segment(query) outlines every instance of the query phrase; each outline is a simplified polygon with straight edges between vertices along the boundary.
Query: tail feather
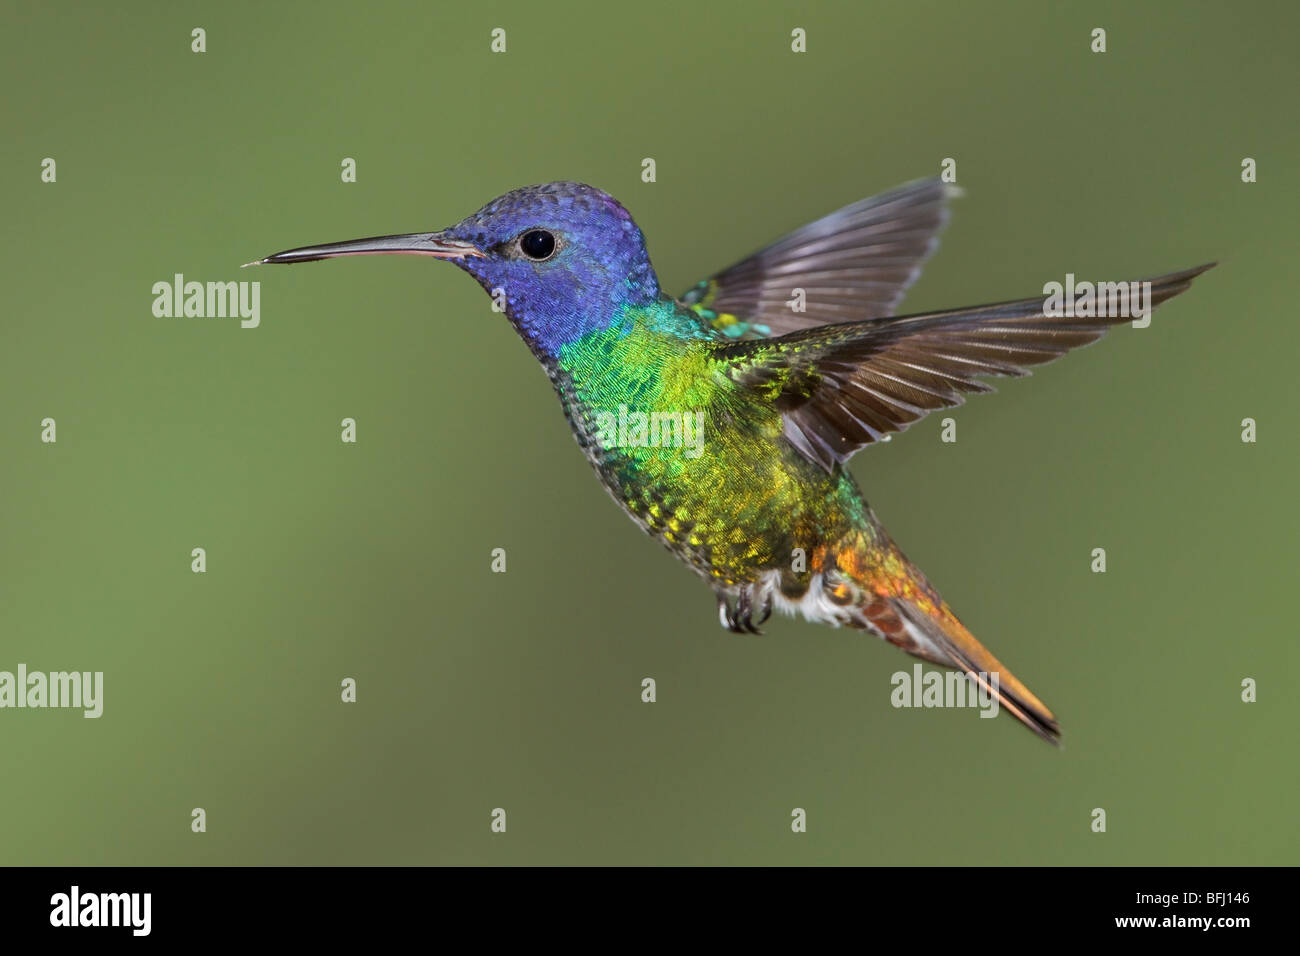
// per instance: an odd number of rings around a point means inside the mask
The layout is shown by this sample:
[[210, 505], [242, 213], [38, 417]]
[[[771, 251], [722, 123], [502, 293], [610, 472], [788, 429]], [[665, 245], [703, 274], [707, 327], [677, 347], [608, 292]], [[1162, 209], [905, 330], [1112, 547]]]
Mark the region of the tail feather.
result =
[[[909, 635], [919, 648], [908, 652], [939, 664], [963, 670], [987, 692], [996, 695], [1002, 707], [1008, 710], [1038, 736], [1059, 747], [1061, 732], [1056, 716], [1018, 678], [989, 651], [943, 606], [939, 615], [928, 613], [897, 599], [890, 602], [904, 622]], [[997, 687], [992, 687], [986, 675], [997, 675]]]
[[[946, 667], [962, 670], [1034, 733], [1059, 747], [1061, 731], [1055, 715], [1005, 666], [966, 629], [917, 568], [908, 561], [879, 528], [874, 548], [861, 539], [837, 554], [836, 569], [842, 577], [836, 584], [832, 575], [827, 592], [829, 600], [852, 612], [842, 622], [872, 631], [912, 655]], [[887, 558], [882, 562], [878, 557], [881, 543]], [[996, 674], [996, 688], [989, 678]]]

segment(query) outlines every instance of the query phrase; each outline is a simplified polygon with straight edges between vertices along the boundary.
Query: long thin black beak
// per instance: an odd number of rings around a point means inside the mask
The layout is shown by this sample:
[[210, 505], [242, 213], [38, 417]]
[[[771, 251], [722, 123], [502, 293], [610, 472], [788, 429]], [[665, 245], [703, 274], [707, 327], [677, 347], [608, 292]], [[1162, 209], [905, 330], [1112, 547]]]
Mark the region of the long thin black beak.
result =
[[429, 256], [442, 259], [473, 257], [483, 258], [485, 254], [471, 243], [447, 238], [443, 233], [420, 233], [366, 238], [336, 243], [302, 247], [277, 253], [244, 265], [292, 263], [314, 261], [338, 257], [360, 255], [406, 254]]

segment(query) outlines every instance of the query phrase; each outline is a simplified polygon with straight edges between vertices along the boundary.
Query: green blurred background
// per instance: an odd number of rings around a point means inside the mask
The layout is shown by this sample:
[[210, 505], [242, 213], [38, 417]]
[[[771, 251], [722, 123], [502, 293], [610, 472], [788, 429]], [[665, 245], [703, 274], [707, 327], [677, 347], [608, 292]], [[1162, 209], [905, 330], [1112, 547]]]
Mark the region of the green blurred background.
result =
[[[153, 3], [97, 10], [6, 4], [0, 46], [4, 89], [4, 333], [0, 350], [0, 669], [104, 670], [105, 716], [88, 721], [75, 711], [0, 710], [0, 862], [31, 864], [803, 864], [1294, 864], [1298, 645], [1286, 609], [1296, 577], [1295, 209], [1297, 10], [1295, 4], [572, 4]], [[906, 312], [1033, 295], [1051, 278], [1139, 278], [1218, 258], [1222, 265], [1152, 319], [957, 410], [959, 443], [941, 444], [938, 415], [852, 464], [879, 514], [974, 632], [1059, 714], [1067, 748], [1047, 748], [1009, 717], [891, 708], [890, 675], [913, 661], [870, 636], [779, 619], [759, 639], [722, 632], [709, 590], [620, 515], [575, 447], [543, 373], [475, 283], [448, 266], [398, 257], [239, 272], [242, 261], [301, 244], [446, 226], [510, 187], [559, 178], [589, 181], [617, 195], [640, 221], [664, 285], [674, 291], [845, 202], [937, 171], [952, 156], [966, 194]], [[180, 272], [197, 281], [260, 280], [261, 328], [245, 331], [232, 319], [154, 318], [151, 286]], [[1091, 548], [1107, 548], [1109, 573], [1089, 572]], [[341, 418], [358, 420], [358, 444], [340, 442]], [[190, 572], [191, 548], [207, 548], [208, 573]], [[1258, 703], [1240, 702], [1242, 678], [1259, 680]], [[1108, 53], [1088, 51], [1095, 26], [1108, 29]], [[340, 703], [340, 680], [357, 679], [358, 703]], [[58, 420], [58, 444], [39, 442], [44, 417]], [[640, 702], [642, 677], [658, 680], [658, 703]], [[507, 29], [508, 53], [489, 52], [492, 28]], [[791, 808], [808, 810], [808, 833], [791, 833]], [[1243, 417], [1259, 421], [1256, 445], [1239, 440]], [[508, 833], [489, 832], [494, 807], [508, 810]], [[792, 28], [807, 29], [808, 53], [790, 52]], [[495, 547], [508, 549], [508, 573], [489, 572]], [[1107, 809], [1108, 833], [1090, 832], [1092, 808]], [[340, 182], [342, 158], [357, 159], [358, 182]], [[207, 810], [208, 832], [191, 833], [191, 808]], [[1258, 160], [1258, 183], [1240, 182], [1245, 156]], [[42, 158], [57, 159], [57, 183], [40, 182]], [[190, 52], [192, 28], [207, 30], [207, 53]], [[658, 182], [640, 181], [642, 158], [656, 158]]]

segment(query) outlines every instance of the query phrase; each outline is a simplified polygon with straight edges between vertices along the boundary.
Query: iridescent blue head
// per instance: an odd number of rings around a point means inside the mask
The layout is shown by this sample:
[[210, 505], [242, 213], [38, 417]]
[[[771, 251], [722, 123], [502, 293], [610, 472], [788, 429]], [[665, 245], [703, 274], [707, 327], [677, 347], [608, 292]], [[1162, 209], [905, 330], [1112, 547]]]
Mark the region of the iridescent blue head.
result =
[[659, 287], [641, 232], [625, 208], [606, 193], [581, 183], [558, 182], [517, 189], [497, 198], [461, 222], [440, 232], [380, 237], [294, 249], [258, 261], [262, 263], [302, 262], [351, 255], [398, 254], [426, 255], [451, 261], [473, 275], [488, 293], [505, 301], [506, 313], [536, 354], [554, 357], [562, 346], [621, 319], [624, 306], [652, 303], [659, 295]]

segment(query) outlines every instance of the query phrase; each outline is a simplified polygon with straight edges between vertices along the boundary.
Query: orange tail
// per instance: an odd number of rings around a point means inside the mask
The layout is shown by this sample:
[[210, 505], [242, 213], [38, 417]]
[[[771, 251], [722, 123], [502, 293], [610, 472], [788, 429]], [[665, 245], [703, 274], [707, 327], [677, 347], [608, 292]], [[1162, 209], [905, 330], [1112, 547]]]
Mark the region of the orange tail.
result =
[[[921, 573], [888, 542], [890, 556], [886, 562], [871, 561], [868, 569], [863, 558], [872, 553], [857, 549], [841, 556], [838, 569], [861, 587], [851, 624], [868, 629], [911, 654], [934, 663], [964, 671], [988, 693], [995, 694], [1001, 704], [1041, 738], [1060, 747], [1061, 728], [1052, 712], [965, 628]], [[996, 675], [997, 687], [992, 686], [990, 676]]]

